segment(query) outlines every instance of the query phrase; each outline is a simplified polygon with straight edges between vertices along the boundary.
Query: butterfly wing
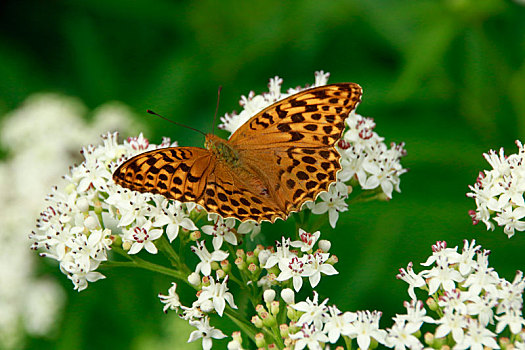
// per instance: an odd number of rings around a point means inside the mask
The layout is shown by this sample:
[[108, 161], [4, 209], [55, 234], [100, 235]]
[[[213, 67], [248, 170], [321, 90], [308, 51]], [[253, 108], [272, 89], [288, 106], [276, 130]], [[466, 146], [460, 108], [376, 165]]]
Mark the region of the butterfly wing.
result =
[[273, 222], [279, 217], [284, 219], [286, 216], [279, 207], [266, 196], [261, 194], [260, 190], [262, 185], [250, 171], [242, 170], [238, 168], [234, 170], [228, 163], [218, 161], [215, 170], [209, 177], [206, 192], [201, 204], [209, 212], [214, 212], [224, 217], [234, 217], [242, 221], [249, 220], [260, 222], [264, 220]]
[[124, 162], [113, 174], [113, 178], [116, 183], [124, 187], [141, 192], [157, 193], [182, 202], [194, 202], [201, 205], [209, 212], [216, 213], [224, 217], [234, 217], [242, 221], [251, 219], [257, 221], [265, 220], [274, 221], [276, 217], [283, 217], [280, 208], [254, 195], [246, 186], [246, 179], [241, 176], [250, 174], [235, 172], [227, 163], [217, 160], [211, 152], [205, 149], [190, 147], [170, 147], [151, 151], [140, 154]]
[[182, 202], [199, 202], [204, 195], [209, 174], [213, 171], [216, 163], [214, 155], [208, 150], [195, 147], [169, 147], [146, 152], [138, 155], [124, 162], [113, 174], [113, 178], [116, 183], [124, 187], [141, 192], [157, 193]]
[[339, 162], [340, 156], [335, 147], [335, 143], [340, 139], [345, 128], [345, 120], [360, 101], [362, 90], [359, 85], [351, 83], [341, 83], [312, 88], [291, 96], [268, 107], [243, 124], [231, 137], [229, 142], [238, 152], [246, 166], [255, 170], [267, 185], [274, 203], [286, 213], [299, 210], [304, 201], [314, 200], [320, 192], [326, 191], [331, 183], [335, 181], [335, 175], [341, 167]]

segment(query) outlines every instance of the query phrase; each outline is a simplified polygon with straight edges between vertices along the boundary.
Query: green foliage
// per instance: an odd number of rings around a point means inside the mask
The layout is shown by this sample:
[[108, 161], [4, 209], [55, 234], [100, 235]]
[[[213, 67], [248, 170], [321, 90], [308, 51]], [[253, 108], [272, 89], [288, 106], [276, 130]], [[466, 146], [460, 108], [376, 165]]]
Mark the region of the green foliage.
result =
[[[376, 119], [378, 133], [395, 142], [406, 141], [408, 153], [402, 164], [411, 171], [402, 177], [400, 193], [389, 202], [360, 204], [341, 216], [337, 229], [324, 228], [321, 236], [332, 241], [332, 253], [339, 256], [338, 276], [324, 278], [317, 290], [343, 310], [378, 309], [384, 311], [382, 326], [390, 325], [389, 318], [403, 310], [402, 301], [407, 299], [405, 283], [395, 280], [396, 270], [411, 261], [423, 261], [435, 240], [447, 240], [450, 246], [461, 245], [462, 239], [474, 239], [492, 252], [491, 263], [505, 278], [512, 278], [516, 269], [524, 269], [525, 236], [519, 233], [509, 241], [500, 229], [488, 233], [483, 226], [472, 226], [467, 211], [474, 208], [474, 202], [464, 196], [479, 171], [487, 167], [481, 153], [502, 146], [514, 153], [513, 141], [525, 135], [525, 7], [511, 1], [493, 0], [400, 1], [396, 0], [300, 1], [196, 1], [140, 0], [44, 1], [4, 1], [0, 6], [0, 113], [17, 107], [31, 92], [56, 91], [81, 98], [92, 108], [110, 100], [121, 100], [146, 117], [155, 142], [167, 134], [182, 145], [201, 146], [203, 137], [144, 114], [147, 108], [204, 131], [211, 131], [218, 85], [223, 85], [220, 114], [235, 109], [240, 95], [264, 90], [269, 78], [279, 74], [287, 87], [313, 81], [313, 72], [321, 69], [331, 72], [330, 82], [352, 81], [364, 86], [364, 98], [357, 112]], [[43, 349], [144, 348], [161, 348], [160, 341], [185, 343], [188, 333], [162, 326], [173, 315], [163, 316], [156, 294], [169, 288], [168, 279], [136, 271], [110, 270], [107, 279], [91, 285], [86, 292], [69, 294], [69, 305], [56, 340], [32, 340], [27, 347]], [[273, 239], [286, 232], [273, 232], [268, 223], [263, 229]], [[69, 282], [61, 275], [60, 279], [69, 291]], [[231, 332], [231, 324], [218, 327]], [[191, 303], [191, 294], [182, 302]]]

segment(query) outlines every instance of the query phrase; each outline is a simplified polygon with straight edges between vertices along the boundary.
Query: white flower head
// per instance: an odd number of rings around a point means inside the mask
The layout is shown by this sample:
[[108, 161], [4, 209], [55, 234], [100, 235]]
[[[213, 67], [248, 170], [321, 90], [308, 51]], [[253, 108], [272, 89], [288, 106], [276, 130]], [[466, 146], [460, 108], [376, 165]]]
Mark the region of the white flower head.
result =
[[291, 306], [294, 309], [303, 313], [297, 322], [297, 324], [301, 325], [305, 323], [309, 325], [313, 323], [317, 329], [321, 329], [323, 324], [323, 319], [324, 315], [328, 310], [326, 305], [329, 299], [325, 299], [320, 305], [318, 302], [318, 293], [314, 291], [313, 299], [307, 298], [306, 301], [302, 301]]
[[168, 289], [168, 295], [164, 295], [160, 294], [157, 296], [160, 298], [161, 302], [165, 304], [163, 308], [164, 313], [165, 312], [166, 314], [168, 310], [172, 310], [177, 311], [181, 305], [178, 294], [177, 295], [176, 290], [177, 284], [174, 282], [172, 282], [172, 286]]
[[202, 346], [204, 350], [208, 350], [212, 348], [213, 343], [212, 339], [221, 339], [227, 336], [220, 330], [210, 326], [208, 316], [204, 316], [206, 317], [196, 320], [190, 321], [190, 325], [191, 325], [197, 328], [197, 330], [193, 331], [190, 335], [188, 342], [193, 342], [197, 340], [202, 338]]
[[524, 197], [525, 187], [525, 154], [523, 145], [518, 141], [515, 142], [518, 147], [518, 154], [505, 155], [503, 147], [497, 154], [493, 149], [483, 155], [492, 168], [480, 173], [474, 185], [469, 186], [471, 191], [467, 195], [475, 200], [476, 210], [470, 212], [474, 224], [482, 221], [486, 224], [487, 228], [493, 230], [496, 224], [504, 228], [504, 232], [509, 238], [513, 236], [516, 231], [520, 232], [525, 230], [525, 201]]
[[213, 236], [212, 243], [215, 250], [220, 249], [224, 241], [225, 241], [233, 245], [237, 245], [237, 238], [234, 232], [235, 224], [236, 222], [234, 218], [230, 218], [224, 219], [217, 215], [213, 215], [217, 218], [214, 220], [214, 225], [207, 225], [202, 227], [201, 230], [205, 233]]
[[291, 242], [291, 246], [298, 248], [300, 248], [302, 252], [307, 252], [312, 250], [315, 244], [319, 238], [320, 236], [320, 231], [317, 231], [313, 233], [309, 233], [300, 228], [299, 233], [300, 241], [295, 241]]
[[223, 314], [226, 303], [227, 302], [232, 308], [237, 309], [234, 301], [233, 296], [228, 290], [227, 284], [228, 278], [227, 274], [225, 278], [221, 284], [218, 280], [217, 282], [211, 277], [209, 278], [210, 284], [207, 286], [203, 286], [201, 294], [199, 296], [197, 303], [200, 304], [208, 300], [211, 300], [214, 308], [221, 317]]
[[219, 262], [227, 258], [229, 254], [221, 250], [216, 250], [211, 253], [208, 251], [205, 245], [205, 241], [201, 242], [197, 241], [195, 246], [191, 247], [192, 251], [199, 257], [201, 261], [197, 264], [195, 272], [199, 273], [200, 272], [205, 276], [209, 276], [211, 273], [211, 263], [214, 261]]
[[128, 252], [128, 254], [135, 254], [139, 252], [143, 249], [147, 251], [151, 254], [156, 254], [158, 250], [153, 242], [162, 236], [163, 231], [160, 229], [152, 229], [152, 222], [148, 220], [141, 225], [136, 226], [126, 230], [125, 228], [124, 233], [123, 240], [131, 243], [131, 247]]

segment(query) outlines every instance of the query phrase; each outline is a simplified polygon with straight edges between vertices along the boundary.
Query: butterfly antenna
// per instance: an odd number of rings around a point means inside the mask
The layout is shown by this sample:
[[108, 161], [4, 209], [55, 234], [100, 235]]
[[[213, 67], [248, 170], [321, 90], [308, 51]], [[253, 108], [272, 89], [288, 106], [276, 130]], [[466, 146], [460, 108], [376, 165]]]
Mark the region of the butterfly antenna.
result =
[[161, 118], [162, 119], [177, 125], [193, 130], [202, 134], [206, 136], [207, 135], [203, 132], [199, 130], [189, 126], [176, 122], [165, 117], [161, 115], [160, 115], [153, 111], [148, 109], [147, 112], [148, 113], [156, 116]]
[[216, 118], [218, 111], [220, 98], [220, 94], [222, 89], [222, 86], [219, 86], [218, 91], [218, 95], [216, 108], [214, 116], [213, 127], [212, 132], [214, 135], [214, 130], [216, 122]]

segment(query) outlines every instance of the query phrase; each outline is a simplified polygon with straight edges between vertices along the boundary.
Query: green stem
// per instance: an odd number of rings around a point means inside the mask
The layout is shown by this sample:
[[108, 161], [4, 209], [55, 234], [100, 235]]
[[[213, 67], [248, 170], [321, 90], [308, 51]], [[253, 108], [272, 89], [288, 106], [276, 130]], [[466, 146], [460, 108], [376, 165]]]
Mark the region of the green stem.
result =
[[351, 339], [347, 336], [343, 336], [343, 338], [345, 342], [346, 348], [347, 350], [351, 350], [352, 348], [352, 343]]
[[162, 251], [165, 256], [169, 259], [171, 264], [175, 267], [181, 270], [187, 270], [187, 267], [182, 264], [180, 260], [179, 256], [175, 251], [172, 246], [168, 241], [164, 234], [155, 242], [160, 251]]
[[159, 265], [149, 262], [134, 255], [129, 255], [119, 247], [112, 247], [112, 250], [116, 253], [126, 258], [131, 261], [124, 262], [118, 261], [108, 261], [104, 262], [103, 267], [129, 267], [140, 268], [160, 273], [166, 275], [174, 277], [196, 289], [196, 287], [190, 284], [187, 280], [187, 274], [180, 271], [175, 270]]

